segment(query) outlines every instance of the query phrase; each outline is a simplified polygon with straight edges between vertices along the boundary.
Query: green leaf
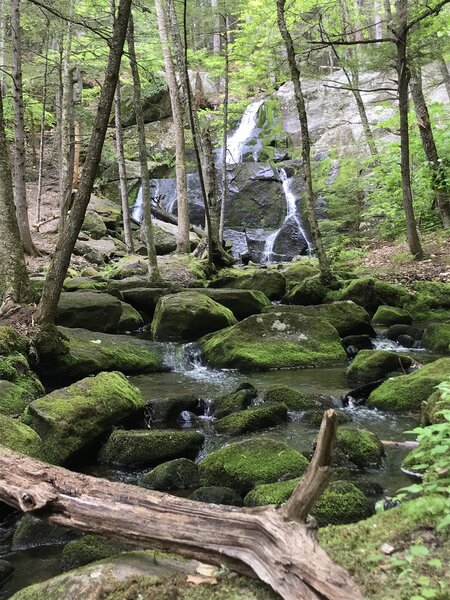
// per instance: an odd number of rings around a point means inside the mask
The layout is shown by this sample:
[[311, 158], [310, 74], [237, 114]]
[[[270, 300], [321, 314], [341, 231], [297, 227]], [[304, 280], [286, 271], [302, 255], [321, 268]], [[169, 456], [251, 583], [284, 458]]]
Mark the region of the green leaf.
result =
[[442, 562], [440, 559], [434, 558], [435, 559], [430, 559], [427, 563], [429, 566], [439, 568], [442, 566]]
[[409, 548], [409, 552], [414, 556], [420, 557], [424, 557], [428, 555], [429, 553], [429, 549], [422, 545], [414, 545]]

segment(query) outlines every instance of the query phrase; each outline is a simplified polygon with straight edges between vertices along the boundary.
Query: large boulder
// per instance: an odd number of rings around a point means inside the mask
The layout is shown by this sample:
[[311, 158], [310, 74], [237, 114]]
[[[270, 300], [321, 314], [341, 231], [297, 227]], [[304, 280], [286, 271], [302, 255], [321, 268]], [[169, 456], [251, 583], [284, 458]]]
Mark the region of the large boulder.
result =
[[8, 448], [12, 450], [26, 454], [34, 458], [43, 458], [42, 451], [42, 440], [36, 431], [27, 425], [16, 420], [9, 416], [0, 414], [0, 445]]
[[312, 318], [290, 312], [273, 312], [264, 314], [251, 316], [233, 326], [203, 338], [200, 343], [206, 361], [214, 367], [235, 368], [246, 370], [265, 370], [273, 368], [310, 367], [344, 363], [346, 357], [335, 328], [322, 318]]
[[306, 257], [301, 257], [300, 259], [295, 261], [285, 268], [282, 272], [286, 279], [288, 290], [308, 278], [319, 274], [320, 272], [318, 261], [316, 258]]
[[15, 353], [26, 355], [28, 346], [28, 341], [26, 337], [21, 334], [18, 330], [11, 326], [0, 326], [0, 356], [4, 356]]
[[215, 427], [218, 432], [227, 435], [233, 436], [260, 430], [278, 425], [288, 421], [287, 406], [282, 403], [270, 403], [266, 405], [250, 408], [239, 412], [228, 415], [220, 419], [215, 423]]
[[327, 295], [327, 287], [323, 284], [319, 275], [315, 275], [310, 277], [307, 277], [290, 289], [286, 295], [284, 301], [291, 304], [307, 306], [308, 305], [317, 305], [322, 303]]
[[433, 392], [435, 387], [440, 383], [450, 377], [450, 358], [443, 358], [424, 366], [420, 369], [410, 374], [388, 379], [372, 392], [369, 397], [367, 403], [369, 406], [385, 410], [399, 411], [420, 410], [422, 403], [426, 401]]
[[25, 393], [24, 399], [30, 401], [41, 396], [45, 393], [43, 385], [35, 374], [30, 368], [27, 358], [22, 354], [18, 353], [14, 353], [0, 359], [0, 379], [12, 383], [22, 389]]
[[85, 215], [81, 230], [89, 235], [92, 239], [100, 239], [105, 236], [106, 236], [108, 231], [104, 221], [100, 215], [96, 212], [92, 210], [88, 210]]
[[270, 386], [264, 391], [263, 400], [267, 403], [271, 402], [284, 403], [290, 410], [299, 411], [317, 409], [319, 405], [312, 397], [306, 395], [298, 390], [282, 384], [275, 384]]
[[257, 395], [257, 391], [252, 384], [243, 384], [234, 391], [214, 401], [213, 408], [213, 415], [215, 418], [220, 419], [228, 415], [242, 411], [249, 407], [252, 401]]
[[202, 448], [204, 440], [204, 434], [194, 431], [152, 430], [114, 430], [99, 455], [101, 462], [121, 466], [143, 467], [155, 465], [159, 463], [177, 458], [194, 458]]
[[370, 313], [374, 313], [380, 305], [386, 305], [398, 307], [403, 307], [410, 297], [408, 292], [399, 286], [393, 285], [372, 277], [366, 277], [354, 280], [346, 287], [341, 291], [341, 300], [350, 300], [363, 307]]
[[218, 288], [246, 289], [259, 291], [264, 293], [269, 300], [279, 300], [284, 296], [286, 288], [286, 281], [283, 275], [278, 271], [271, 269], [255, 269], [230, 269], [225, 271], [220, 278], [213, 281], [209, 287]]
[[350, 365], [347, 370], [347, 378], [350, 383], [369, 383], [381, 379], [394, 372], [403, 372], [411, 366], [412, 360], [410, 357], [394, 352], [379, 350], [360, 350]]
[[371, 432], [364, 429], [345, 427], [339, 427], [337, 431], [336, 448], [341, 451], [350, 462], [362, 469], [368, 468], [379, 465], [384, 455], [384, 448], [379, 438]]
[[150, 489], [161, 491], [170, 491], [194, 488], [199, 486], [198, 465], [189, 459], [183, 458], [178, 458], [161, 464], [141, 476], [138, 481], [138, 485]]
[[308, 464], [307, 459], [302, 455], [285, 444], [268, 438], [253, 438], [253, 439], [231, 444], [207, 455], [199, 464], [200, 483], [205, 486], [216, 485], [229, 487], [240, 493], [246, 493], [255, 486], [264, 483], [270, 483], [296, 477], [304, 472]]
[[125, 374], [144, 372], [159, 372], [167, 370], [162, 351], [158, 344], [124, 335], [113, 335], [85, 330], [59, 327], [57, 330], [62, 338], [61, 344], [55, 346], [41, 344], [38, 349], [40, 359], [37, 366], [38, 372], [43, 379], [54, 381], [73, 381], [101, 371], [110, 371], [119, 370]]
[[0, 380], [0, 414], [7, 415], [14, 417], [20, 416], [25, 409], [28, 403], [32, 399], [27, 391], [23, 388], [9, 381], [4, 380]]
[[143, 313], [151, 320], [153, 318], [156, 306], [160, 298], [170, 292], [170, 288], [157, 288], [151, 287], [137, 286], [129, 289], [125, 289], [120, 292], [126, 303], [130, 304], [135, 309]]
[[422, 345], [427, 348], [435, 352], [450, 353], [450, 324], [441, 323], [441, 324], [430, 325], [426, 328], [422, 338]]
[[227, 327], [237, 322], [231, 311], [203, 294], [191, 291], [187, 291], [176, 294], [171, 294], [161, 297], [157, 305], [152, 323], [151, 330], [155, 339], [161, 341], [193, 341], [205, 334]]
[[64, 463], [72, 454], [125, 418], [143, 409], [145, 402], [141, 393], [120, 373], [101, 373], [97, 376], [84, 379], [68, 387], [57, 390], [31, 403], [27, 408], [21, 421], [41, 435], [43, 455], [48, 462], [58, 464]]
[[216, 302], [231, 310], [238, 321], [254, 314], [260, 314], [264, 308], [271, 305], [270, 301], [264, 293], [256, 290], [234, 289], [226, 289], [202, 288], [201, 293], [208, 296]]
[[365, 309], [351, 301], [338, 301], [327, 304], [323, 304], [308, 306], [279, 306], [266, 308], [263, 312], [270, 312], [287, 311], [294, 314], [304, 315], [310, 317], [319, 317], [328, 321], [338, 332], [341, 337], [345, 337], [351, 335], [367, 334], [374, 337], [375, 333], [370, 321], [370, 317]]
[[411, 325], [412, 321], [412, 318], [410, 314], [407, 310], [402, 308], [382, 305], [378, 307], [378, 309], [373, 317], [372, 322], [379, 325], [383, 325], [388, 327], [392, 325], [399, 324]]

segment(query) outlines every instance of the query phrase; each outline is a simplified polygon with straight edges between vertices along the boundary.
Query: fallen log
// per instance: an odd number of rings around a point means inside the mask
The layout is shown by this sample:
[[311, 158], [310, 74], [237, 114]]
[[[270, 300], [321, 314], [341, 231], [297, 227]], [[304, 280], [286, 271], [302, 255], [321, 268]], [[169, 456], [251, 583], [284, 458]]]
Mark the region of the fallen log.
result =
[[243, 509], [224, 505], [205, 504], [121, 483], [117, 483], [72, 472], [61, 467], [55, 467], [1, 447], [0, 452], [0, 500], [56, 524], [146, 547], [173, 552], [218, 565], [225, 564], [244, 574], [254, 574], [269, 585], [285, 600], [362, 600], [361, 592], [345, 570], [332, 562], [316, 541], [314, 533], [304, 521], [307, 511], [324, 487], [331, 473], [329, 462], [333, 454], [337, 416], [332, 409], [324, 414], [315, 454], [302, 480], [287, 505], [277, 508], [273, 506]]

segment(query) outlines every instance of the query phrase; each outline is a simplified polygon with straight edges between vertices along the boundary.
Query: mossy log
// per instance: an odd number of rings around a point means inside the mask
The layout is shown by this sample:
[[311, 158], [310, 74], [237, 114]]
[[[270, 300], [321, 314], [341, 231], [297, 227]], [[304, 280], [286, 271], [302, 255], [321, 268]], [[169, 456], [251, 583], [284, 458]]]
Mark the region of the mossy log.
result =
[[268, 584], [285, 600], [362, 600], [361, 593], [346, 571], [332, 562], [318, 544], [313, 533], [305, 523], [307, 513], [325, 486], [331, 473], [329, 465], [333, 455], [336, 421], [335, 411], [329, 410], [324, 415], [315, 455], [303, 479], [285, 507], [243, 508], [214, 504], [208, 505], [190, 500], [76, 473], [40, 462], [2, 447], [0, 451], [0, 500], [56, 524], [77, 529], [145, 547], [174, 552], [219, 565], [224, 563], [241, 573], [255, 575]]

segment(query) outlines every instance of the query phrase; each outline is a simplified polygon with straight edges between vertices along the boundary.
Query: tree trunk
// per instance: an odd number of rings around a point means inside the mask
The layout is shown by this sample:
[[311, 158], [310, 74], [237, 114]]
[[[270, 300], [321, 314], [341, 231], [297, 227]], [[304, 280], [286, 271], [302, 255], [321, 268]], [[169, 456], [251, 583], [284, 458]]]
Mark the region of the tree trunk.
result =
[[106, 71], [93, 128], [78, 191], [69, 217], [65, 228], [59, 238], [47, 275], [38, 309], [38, 323], [43, 324], [51, 324], [54, 320], [61, 291], [73, 249], [82, 226], [85, 214], [90, 198], [109, 120], [115, 91], [117, 85], [121, 59], [127, 29], [130, 10], [131, 0], [120, 0], [118, 14], [115, 23], [110, 44], [110, 49]]
[[450, 191], [446, 176], [445, 170], [438, 154], [435, 142], [429, 114], [422, 87], [422, 81], [420, 71], [413, 70], [411, 74], [410, 88], [416, 114], [416, 118], [424, 151], [431, 173], [431, 183], [435, 198], [436, 204], [439, 210], [441, 221], [444, 227], [450, 227]]
[[80, 112], [82, 101], [83, 79], [83, 74], [79, 63], [75, 68], [73, 74], [73, 105], [74, 127], [74, 137], [73, 141], [74, 145], [73, 171], [72, 186], [73, 191], [78, 189], [80, 175], [80, 162], [82, 138], [81, 133], [81, 123]]
[[143, 217], [143, 232], [147, 250], [148, 262], [148, 277], [150, 281], [157, 281], [161, 279], [159, 272], [156, 253], [151, 212], [151, 197], [150, 182], [147, 158], [147, 152], [145, 134], [145, 126], [142, 106], [140, 77], [136, 58], [134, 38], [134, 25], [132, 13], [130, 14], [127, 36], [129, 58], [133, 81], [134, 105], [138, 135], [138, 146], [141, 175], [142, 195]]
[[315, 200], [313, 188], [311, 162], [311, 146], [305, 102], [301, 86], [300, 73], [296, 60], [292, 38], [287, 28], [284, 12], [285, 0], [277, 0], [277, 21], [281, 36], [285, 45], [294, 89], [295, 101], [300, 123], [302, 143], [302, 151], [303, 169], [306, 186], [307, 206], [307, 215], [310, 231], [319, 262], [321, 274], [321, 277], [326, 281], [334, 279], [331, 273], [329, 260], [324, 249], [320, 232], [315, 212]]
[[450, 101], [450, 74], [445, 59], [441, 56], [438, 60], [440, 72], [443, 79], [443, 82], [446, 88], [447, 94]]
[[53, 467], [2, 447], [0, 454], [0, 500], [26, 512], [31, 512], [55, 524], [92, 532], [124, 542], [173, 552], [219, 565], [224, 563], [234, 569], [247, 574], [254, 574], [269, 585], [285, 600], [362, 600], [361, 593], [346, 571], [332, 562], [316, 541], [313, 533], [298, 516], [305, 516], [305, 509], [317, 499], [331, 473], [328, 461], [332, 454], [336, 424], [336, 416], [333, 410], [327, 412], [323, 420], [315, 457], [304, 478], [306, 485], [299, 484], [285, 507], [277, 508], [272, 506], [249, 509], [202, 503], [72, 472], [60, 467]]
[[14, 309], [17, 303], [30, 301], [31, 297], [30, 287], [23, 249], [21, 242], [14, 203], [12, 181], [3, 114], [3, 101], [2, 96], [0, 92], [0, 238], [2, 242], [0, 246], [0, 300], [2, 304], [0, 308], [0, 316], [6, 315], [10, 310]]
[[408, 245], [411, 253], [415, 259], [421, 260], [424, 256], [417, 228], [414, 212], [411, 185], [409, 143], [408, 102], [408, 90], [410, 75], [407, 57], [408, 30], [407, 25], [407, 0], [396, 0], [396, 18], [397, 22], [396, 29], [392, 29], [397, 52], [398, 98], [399, 108], [401, 153], [400, 162], [403, 201], [406, 223]]
[[48, 91], [47, 87], [48, 73], [49, 32], [49, 24], [47, 21], [47, 25], [45, 39], [45, 62], [43, 80], [43, 88], [42, 105], [40, 129], [39, 154], [38, 173], [38, 185], [36, 201], [37, 207], [37, 218], [36, 216], [37, 226], [36, 228], [39, 232], [39, 224], [41, 220], [41, 203], [43, 179], [44, 157], [45, 129], [45, 121], [47, 105], [47, 97]]
[[170, 39], [173, 45], [173, 53], [176, 66], [177, 80], [179, 91], [181, 106], [186, 108], [183, 113], [183, 123], [185, 123], [186, 113], [186, 109], [188, 103], [186, 83], [184, 76], [184, 50], [179, 29], [174, 0], [167, 0], [168, 11], [168, 30], [170, 33]]
[[221, 168], [221, 193], [220, 212], [219, 235], [220, 242], [223, 244], [224, 234], [225, 216], [226, 202], [228, 189], [227, 178], [227, 163], [228, 125], [228, 113], [229, 91], [229, 46], [228, 48], [229, 36], [228, 17], [226, 14], [223, 16], [225, 23], [223, 38], [223, 47], [225, 64], [224, 71], [224, 89], [223, 112], [223, 134], [222, 145]]
[[189, 228], [189, 219], [188, 206], [185, 143], [183, 120], [183, 115], [173, 62], [170, 49], [168, 31], [165, 12], [162, 0], [155, 0], [155, 4], [159, 34], [161, 42], [166, 76], [168, 84], [173, 118], [175, 129], [176, 157], [176, 174], [177, 196], [178, 220], [177, 251], [180, 253], [190, 253]]
[[14, 126], [15, 141], [14, 146], [14, 196], [18, 224], [22, 243], [25, 253], [31, 256], [35, 256], [39, 254], [32, 240], [29, 223], [26, 190], [25, 173], [26, 169], [25, 156], [25, 139], [22, 72], [20, 17], [20, 0], [11, 0], [11, 24], [13, 69], [12, 76], [13, 80]]

